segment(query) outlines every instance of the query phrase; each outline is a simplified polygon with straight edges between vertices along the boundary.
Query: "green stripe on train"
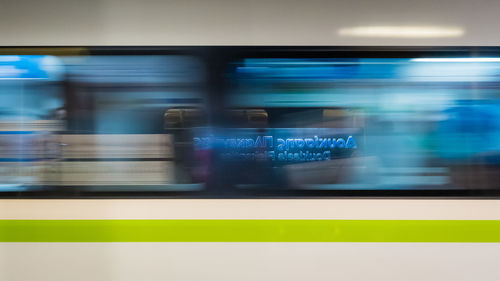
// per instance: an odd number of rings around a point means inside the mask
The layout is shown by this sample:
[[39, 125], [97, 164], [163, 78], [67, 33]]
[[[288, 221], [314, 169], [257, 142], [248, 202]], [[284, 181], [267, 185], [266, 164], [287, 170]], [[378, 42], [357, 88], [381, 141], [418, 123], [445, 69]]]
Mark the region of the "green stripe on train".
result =
[[500, 220], [494, 220], [0, 220], [0, 242], [7, 242], [500, 242]]

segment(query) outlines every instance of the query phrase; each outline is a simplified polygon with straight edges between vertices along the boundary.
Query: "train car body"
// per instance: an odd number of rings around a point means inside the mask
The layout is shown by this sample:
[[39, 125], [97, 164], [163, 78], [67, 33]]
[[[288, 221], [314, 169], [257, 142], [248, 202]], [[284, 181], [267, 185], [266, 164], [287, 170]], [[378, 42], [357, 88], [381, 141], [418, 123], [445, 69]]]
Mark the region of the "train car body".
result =
[[495, 35], [499, 3], [495, 1], [377, 2], [276, 1], [237, 3], [229, 1], [103, 1], [6, 2], [0, 29], [0, 175], [0, 280], [272, 280], [498, 280], [500, 273], [496, 261], [500, 255], [500, 186], [498, 182], [500, 53]]

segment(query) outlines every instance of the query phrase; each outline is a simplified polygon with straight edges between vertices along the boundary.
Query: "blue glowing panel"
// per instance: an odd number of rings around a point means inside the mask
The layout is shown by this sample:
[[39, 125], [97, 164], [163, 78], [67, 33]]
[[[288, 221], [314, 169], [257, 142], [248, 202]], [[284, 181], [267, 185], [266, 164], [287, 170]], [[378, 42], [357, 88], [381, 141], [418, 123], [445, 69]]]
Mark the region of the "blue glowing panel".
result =
[[0, 56], [0, 79], [5, 80], [24, 80], [37, 79], [41, 80], [54, 79], [59, 79], [62, 72], [62, 67], [57, 58], [50, 56], [28, 55], [23, 56]]

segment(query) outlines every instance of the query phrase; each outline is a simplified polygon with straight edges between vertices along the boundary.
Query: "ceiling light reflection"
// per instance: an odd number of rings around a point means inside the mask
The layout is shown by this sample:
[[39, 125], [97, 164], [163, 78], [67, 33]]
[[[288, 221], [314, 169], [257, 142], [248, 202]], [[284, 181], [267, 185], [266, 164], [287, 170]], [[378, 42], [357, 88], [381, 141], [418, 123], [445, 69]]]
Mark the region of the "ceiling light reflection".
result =
[[341, 36], [364, 37], [385, 37], [408, 38], [425, 38], [448, 37], [460, 37], [464, 35], [464, 30], [460, 28], [454, 27], [419, 26], [362, 26], [358, 27], [344, 28], [339, 29], [338, 34]]

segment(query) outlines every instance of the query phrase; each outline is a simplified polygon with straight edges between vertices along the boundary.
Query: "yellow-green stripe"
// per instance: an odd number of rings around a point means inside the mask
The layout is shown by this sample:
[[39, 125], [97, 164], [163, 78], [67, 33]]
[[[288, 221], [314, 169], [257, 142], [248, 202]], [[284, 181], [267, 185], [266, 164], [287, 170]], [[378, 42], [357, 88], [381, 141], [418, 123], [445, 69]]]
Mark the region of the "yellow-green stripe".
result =
[[495, 220], [0, 220], [0, 242], [500, 242], [500, 220]]

